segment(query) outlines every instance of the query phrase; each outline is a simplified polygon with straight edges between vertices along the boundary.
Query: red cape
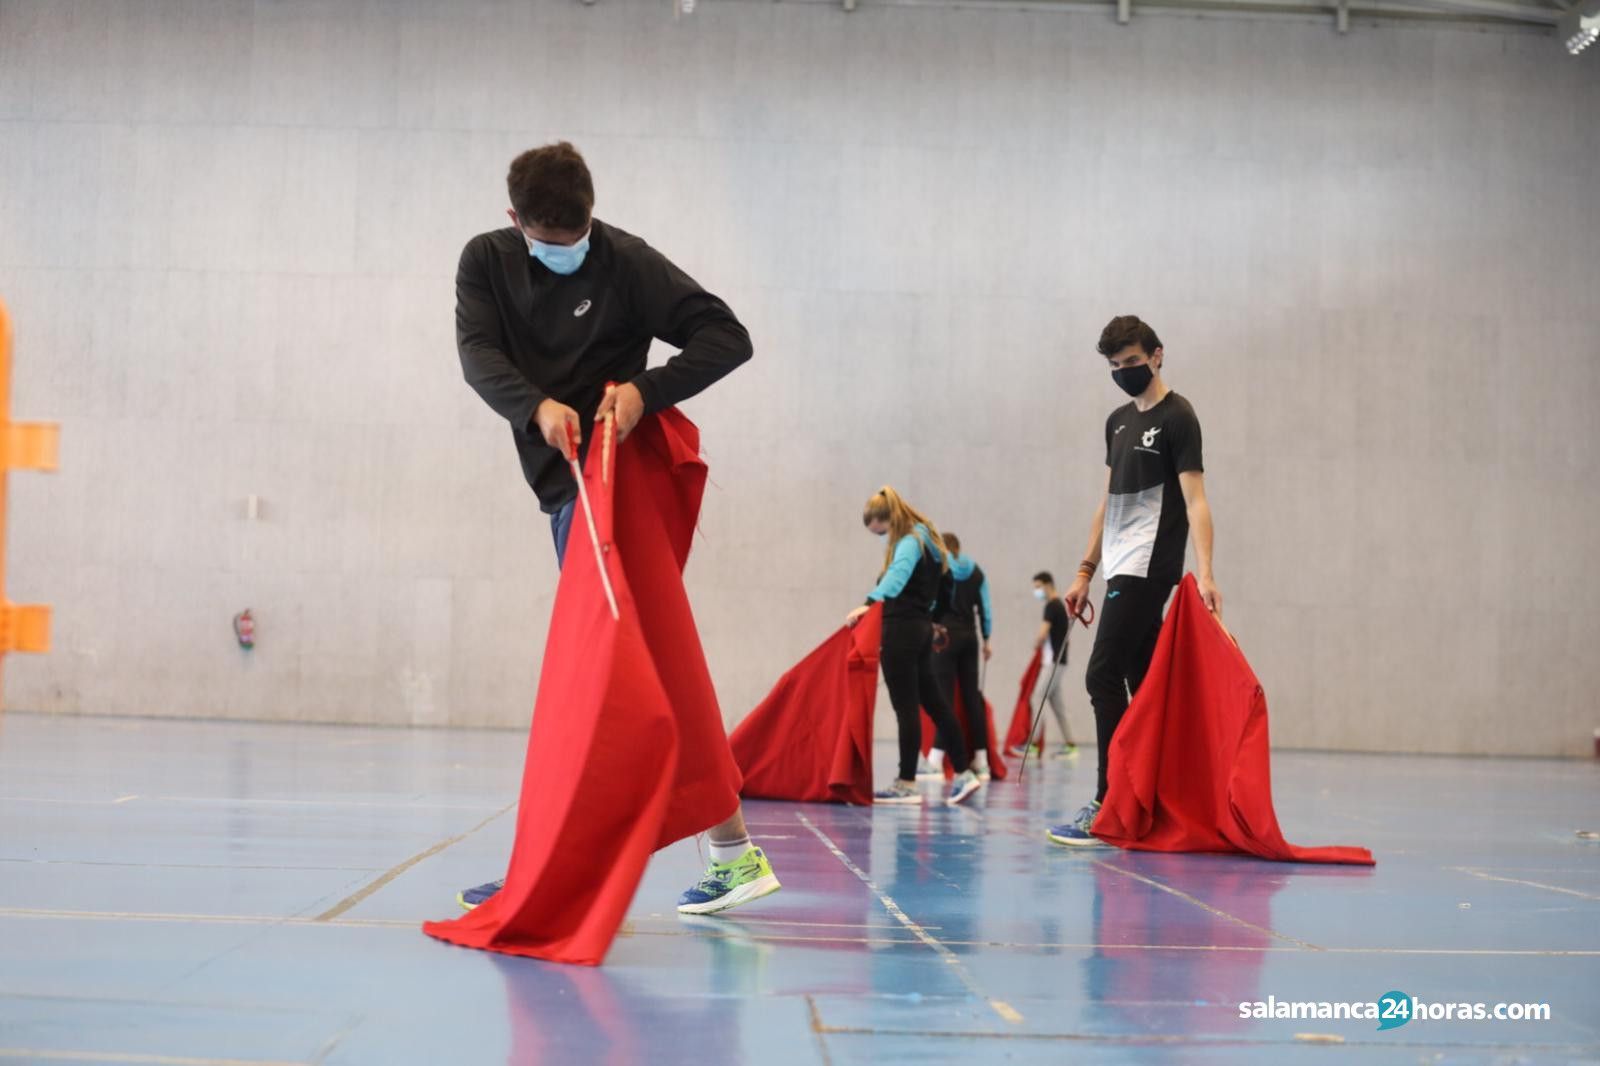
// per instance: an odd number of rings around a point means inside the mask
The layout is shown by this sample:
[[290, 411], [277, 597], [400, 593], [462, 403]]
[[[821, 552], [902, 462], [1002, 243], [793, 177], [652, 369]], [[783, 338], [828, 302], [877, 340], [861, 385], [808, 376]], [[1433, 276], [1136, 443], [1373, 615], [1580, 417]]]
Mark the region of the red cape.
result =
[[1033, 715], [1032, 698], [1042, 667], [1042, 650], [1036, 649], [1020, 683], [1019, 691], [1002, 750], [1021, 750], [1028, 741]]
[[1206, 609], [1192, 574], [1183, 580], [1161, 632], [1152, 662], [1111, 743], [1108, 795], [1091, 831], [1099, 838], [1125, 848], [1154, 851], [1240, 852], [1276, 861], [1374, 864], [1370, 850], [1349, 846], [1301, 848], [1285, 842], [1272, 805], [1267, 710], [1263, 690], [1237, 645]]
[[882, 606], [875, 606], [852, 627], [842, 627], [779, 679], [767, 697], [734, 730], [728, 741], [744, 780], [744, 796], [805, 802], [841, 802], [865, 805], [873, 803], [872, 737], [881, 631]]
[[[427, 934], [460, 945], [569, 963], [599, 964], [614, 938], [653, 850], [722, 822], [737, 809], [740, 784], [682, 580], [706, 479], [695, 426], [674, 409], [643, 420], [626, 442], [607, 450], [599, 440], [590, 452], [584, 478], [621, 619], [611, 617], [581, 502], [556, 594], [530, 735], [515, 841], [504, 889], [460, 919], [424, 924]], [[601, 470], [608, 451], [614, 455], [615, 470]]]

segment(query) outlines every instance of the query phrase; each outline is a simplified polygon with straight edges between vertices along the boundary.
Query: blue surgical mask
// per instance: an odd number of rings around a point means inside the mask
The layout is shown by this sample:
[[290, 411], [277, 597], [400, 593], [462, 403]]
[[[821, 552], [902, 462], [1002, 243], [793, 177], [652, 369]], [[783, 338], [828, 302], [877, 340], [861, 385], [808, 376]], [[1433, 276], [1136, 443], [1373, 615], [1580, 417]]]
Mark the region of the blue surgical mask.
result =
[[537, 259], [553, 273], [564, 276], [573, 274], [582, 266], [590, 246], [590, 233], [585, 233], [584, 237], [573, 245], [560, 245], [550, 244], [525, 237], [528, 243], [530, 255]]
[[1033, 595], [1036, 600], [1042, 601], [1046, 599], [1046, 594], [1044, 589], [1036, 586], [1033, 590]]

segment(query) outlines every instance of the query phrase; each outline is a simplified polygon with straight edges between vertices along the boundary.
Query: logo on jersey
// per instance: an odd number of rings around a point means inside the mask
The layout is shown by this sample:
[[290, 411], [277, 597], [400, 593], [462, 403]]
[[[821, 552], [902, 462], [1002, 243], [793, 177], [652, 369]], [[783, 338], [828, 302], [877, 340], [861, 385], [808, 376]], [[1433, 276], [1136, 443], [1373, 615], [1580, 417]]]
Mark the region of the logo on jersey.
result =
[[1123, 424], [1118, 426], [1114, 432], [1114, 436], [1121, 433], [1127, 426]]
[[591, 309], [592, 303], [590, 299], [585, 299], [576, 307], [573, 313], [574, 317], [582, 317]]
[[1151, 448], [1154, 446], [1157, 434], [1161, 431], [1160, 426], [1146, 430], [1142, 437], [1141, 443], [1146, 448]]

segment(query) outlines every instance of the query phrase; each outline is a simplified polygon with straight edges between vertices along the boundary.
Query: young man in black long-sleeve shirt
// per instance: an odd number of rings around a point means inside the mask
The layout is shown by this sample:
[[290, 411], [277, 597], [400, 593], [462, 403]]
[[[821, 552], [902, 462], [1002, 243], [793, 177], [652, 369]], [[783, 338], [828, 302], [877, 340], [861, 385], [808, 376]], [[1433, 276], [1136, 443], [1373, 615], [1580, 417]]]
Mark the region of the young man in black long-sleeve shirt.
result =
[[[512, 162], [507, 178], [512, 226], [473, 237], [462, 251], [457, 278], [456, 339], [465, 380], [509, 423], [525, 477], [550, 518], [558, 563], [564, 558], [578, 491], [568, 461], [568, 439], [586, 454], [584, 424], [614, 413], [619, 438], [626, 438], [643, 417], [693, 397], [752, 356], [750, 336], [728, 306], [641, 239], [592, 217], [594, 184], [583, 158], [571, 144], [563, 142], [524, 152]], [[713, 913], [768, 894], [780, 887], [762, 851], [752, 845], [740, 810], [710, 831], [711, 865], [704, 879], [679, 899], [681, 913]], [[655, 338], [682, 349], [662, 366], [647, 370], [647, 354]], [[469, 910], [500, 889], [502, 881], [463, 891], [458, 900]]]

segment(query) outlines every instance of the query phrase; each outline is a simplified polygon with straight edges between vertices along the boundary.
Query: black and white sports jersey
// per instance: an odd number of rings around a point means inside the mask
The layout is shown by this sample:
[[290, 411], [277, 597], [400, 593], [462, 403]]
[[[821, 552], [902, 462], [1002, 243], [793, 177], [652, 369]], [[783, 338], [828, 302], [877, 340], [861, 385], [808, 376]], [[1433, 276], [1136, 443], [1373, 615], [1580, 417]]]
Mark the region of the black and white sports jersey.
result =
[[1143, 414], [1131, 402], [1113, 412], [1106, 422], [1107, 464], [1111, 472], [1104, 526], [1102, 558], [1104, 577], [1131, 576], [1175, 584], [1182, 576], [1189, 525], [1178, 477], [1179, 473], [1203, 470], [1201, 428], [1191, 405], [1177, 393], [1172, 392]]

